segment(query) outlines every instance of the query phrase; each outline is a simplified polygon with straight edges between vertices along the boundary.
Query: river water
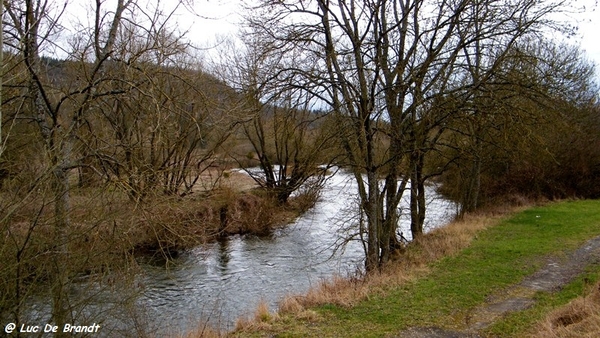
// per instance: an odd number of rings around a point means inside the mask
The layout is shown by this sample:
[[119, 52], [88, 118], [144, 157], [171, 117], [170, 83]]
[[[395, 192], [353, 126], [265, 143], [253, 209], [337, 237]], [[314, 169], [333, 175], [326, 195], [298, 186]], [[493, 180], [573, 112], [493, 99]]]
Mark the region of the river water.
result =
[[[143, 264], [144, 275], [141, 282], [144, 286], [144, 293], [138, 301], [139, 308], [146, 309], [146, 316], [153, 324], [170, 333], [184, 332], [205, 321], [222, 329], [230, 329], [238, 317], [251, 314], [261, 300], [266, 301], [273, 310], [285, 294], [303, 293], [323, 279], [329, 278], [336, 274], [344, 276], [353, 273], [363, 265], [363, 249], [359, 241], [351, 241], [342, 248], [338, 245], [352, 234], [351, 222], [346, 221], [353, 218], [352, 210], [356, 210], [357, 195], [356, 181], [347, 173], [340, 171], [327, 180], [319, 200], [312, 209], [284, 228], [277, 230], [270, 237], [235, 236], [223, 241], [200, 247], [185, 253], [167, 265], [161, 264]], [[456, 204], [439, 198], [433, 187], [427, 187], [428, 207], [425, 223], [425, 231], [444, 225], [452, 219], [456, 211]], [[401, 232], [410, 240], [409, 219], [407, 214], [401, 220]], [[408, 202], [405, 198], [401, 206], [402, 210], [408, 210]]]

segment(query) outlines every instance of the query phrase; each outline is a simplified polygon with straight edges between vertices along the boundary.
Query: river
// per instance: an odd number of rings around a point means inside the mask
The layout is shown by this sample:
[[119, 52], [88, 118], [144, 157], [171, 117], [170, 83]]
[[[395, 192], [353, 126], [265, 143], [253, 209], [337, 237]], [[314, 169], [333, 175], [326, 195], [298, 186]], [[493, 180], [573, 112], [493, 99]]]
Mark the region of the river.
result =
[[[222, 329], [230, 329], [238, 317], [251, 314], [262, 299], [274, 310], [284, 295], [303, 293], [323, 279], [329, 278], [336, 274], [345, 275], [354, 273], [363, 263], [363, 249], [358, 241], [350, 242], [342, 248], [338, 246], [351, 232], [351, 225], [347, 220], [352, 219], [352, 210], [356, 210], [357, 192], [355, 180], [347, 173], [340, 171], [328, 179], [315, 206], [289, 225], [276, 231], [270, 237], [237, 236], [186, 252], [168, 264], [143, 264], [144, 275], [142, 281], [144, 292], [138, 303], [139, 308], [146, 309], [145, 317], [160, 329], [171, 333], [184, 332], [205, 320]], [[427, 188], [428, 204], [427, 216], [425, 220], [425, 231], [444, 225], [452, 219], [456, 211], [456, 205], [439, 197], [433, 186]], [[409, 219], [406, 214], [401, 220], [401, 232], [410, 240]], [[405, 198], [401, 205], [402, 210], [408, 210], [408, 202]]]

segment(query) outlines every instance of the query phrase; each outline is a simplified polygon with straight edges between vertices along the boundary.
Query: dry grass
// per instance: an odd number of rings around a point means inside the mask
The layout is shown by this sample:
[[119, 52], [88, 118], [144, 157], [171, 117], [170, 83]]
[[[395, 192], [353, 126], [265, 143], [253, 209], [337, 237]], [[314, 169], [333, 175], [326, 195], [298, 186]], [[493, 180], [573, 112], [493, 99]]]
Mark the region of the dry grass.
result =
[[211, 241], [219, 237], [237, 234], [246, 234], [267, 235], [276, 227], [284, 223], [296, 214], [277, 205], [276, 201], [271, 198], [252, 192], [240, 192], [224, 188], [214, 190], [210, 195], [193, 199], [189, 198], [167, 200], [167, 199], [143, 207], [142, 217], [137, 221], [136, 232], [136, 237], [138, 244], [134, 245], [138, 252], [178, 251]]
[[273, 319], [276, 315], [270, 312], [268, 305], [264, 300], [261, 300], [255, 312], [255, 316], [254, 317], [255, 321], [262, 322], [267, 322]]
[[265, 330], [270, 328], [272, 322], [278, 318], [277, 314], [270, 311], [267, 303], [263, 300], [261, 300], [255, 309], [254, 316], [249, 318], [247, 317], [242, 317], [237, 320], [235, 326], [235, 331], [246, 331]]
[[255, 180], [243, 172], [240, 172], [236, 170], [228, 170], [220, 168], [209, 168], [202, 173], [199, 180], [195, 185], [192, 190], [200, 193], [209, 192], [216, 188], [229, 189], [239, 192], [248, 191], [258, 187], [258, 185]]
[[546, 338], [551, 337], [559, 337], [564, 338], [571, 337], [575, 338], [586, 337], [600, 337], [600, 283], [598, 283], [588, 292], [587, 296], [582, 296], [559, 308], [553, 311], [535, 327], [535, 333], [530, 337], [542, 337]]
[[305, 310], [305, 308], [301, 303], [299, 300], [299, 297], [295, 296], [287, 295], [279, 304], [279, 311], [281, 314], [292, 313], [299, 313]]

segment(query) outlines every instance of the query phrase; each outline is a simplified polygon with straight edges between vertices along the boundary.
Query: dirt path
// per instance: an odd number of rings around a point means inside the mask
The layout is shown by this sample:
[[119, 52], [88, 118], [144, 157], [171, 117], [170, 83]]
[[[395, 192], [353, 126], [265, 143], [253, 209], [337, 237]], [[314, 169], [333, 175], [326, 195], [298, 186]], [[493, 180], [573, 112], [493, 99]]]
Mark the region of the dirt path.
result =
[[414, 338], [445, 338], [480, 337], [477, 333], [488, 327], [505, 314], [524, 310], [535, 304], [533, 297], [537, 291], [543, 291], [551, 292], [557, 291], [583, 272], [586, 267], [591, 264], [600, 264], [600, 237], [596, 237], [585, 244], [577, 250], [561, 258], [557, 257], [548, 258], [545, 267], [525, 279], [520, 283], [491, 295], [484, 304], [473, 309], [465, 318], [466, 329], [459, 331], [449, 331], [439, 328], [432, 327], [420, 328], [413, 328], [400, 332], [397, 337]]

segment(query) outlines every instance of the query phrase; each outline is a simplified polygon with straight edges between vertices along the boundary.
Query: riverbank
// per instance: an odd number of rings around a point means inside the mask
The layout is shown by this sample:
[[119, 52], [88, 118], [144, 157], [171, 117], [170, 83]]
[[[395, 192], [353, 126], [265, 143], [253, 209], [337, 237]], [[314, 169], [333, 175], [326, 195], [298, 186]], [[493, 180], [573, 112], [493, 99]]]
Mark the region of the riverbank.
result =
[[[102, 222], [99, 226], [102, 230], [123, 234], [121, 240], [125, 243], [120, 246], [136, 256], [159, 256], [168, 259], [177, 257], [181, 252], [235, 235], [268, 236], [275, 230], [288, 224], [315, 204], [318, 198], [317, 194], [304, 193], [291, 197], [286, 204], [277, 203], [276, 198], [263, 189], [248, 175], [237, 170], [208, 170], [202, 174], [189, 195], [179, 196], [152, 195], [145, 198], [143, 202], [130, 201], [122, 192], [111, 192], [110, 202], [105, 203], [111, 208], [110, 216], [115, 220], [111, 222]], [[95, 207], [87, 208], [83, 206], [78, 209], [86, 209], [87, 217], [97, 214], [96, 218], [102, 217], [102, 209]], [[92, 194], [83, 190], [82, 194], [86, 200]]]
[[[600, 201], [571, 201], [530, 208], [507, 216], [500, 213], [481, 216], [469, 216], [465, 220], [431, 232], [422, 241], [410, 245], [394, 265], [387, 268], [381, 275], [350, 280], [342, 279], [326, 283], [304, 295], [289, 297], [282, 304], [278, 314], [269, 313], [264, 307], [258, 310], [254, 319], [240, 321], [232, 336], [301, 336], [328, 337], [353, 336], [360, 337], [407, 336], [410, 328], [428, 328], [436, 332], [465, 333], [471, 325], [475, 311], [490, 302], [491, 298], [506, 294], [524, 279], [545, 266], [550, 258], [561, 260], [590, 239], [600, 235]], [[600, 267], [591, 264], [574, 280], [566, 281], [561, 290], [537, 291], [526, 296], [533, 301], [524, 311], [508, 312], [474, 334], [482, 336], [526, 336], [548, 328], [549, 316], [565, 318], [550, 312], [592, 289], [600, 277]], [[556, 325], [569, 326], [569, 321], [555, 319]]]
[[318, 197], [317, 195], [301, 194], [292, 198], [284, 205], [278, 203], [275, 198], [259, 188], [241, 191], [235, 188], [223, 187], [211, 190], [210, 195], [197, 198], [178, 199], [173, 201], [164, 200], [153, 205], [151, 210], [140, 213], [143, 217], [139, 219], [138, 233], [133, 244], [134, 253], [144, 255], [156, 253], [160, 253], [168, 257], [176, 257], [179, 252], [234, 235], [245, 235], [268, 236], [272, 231], [289, 223], [314, 205]]

